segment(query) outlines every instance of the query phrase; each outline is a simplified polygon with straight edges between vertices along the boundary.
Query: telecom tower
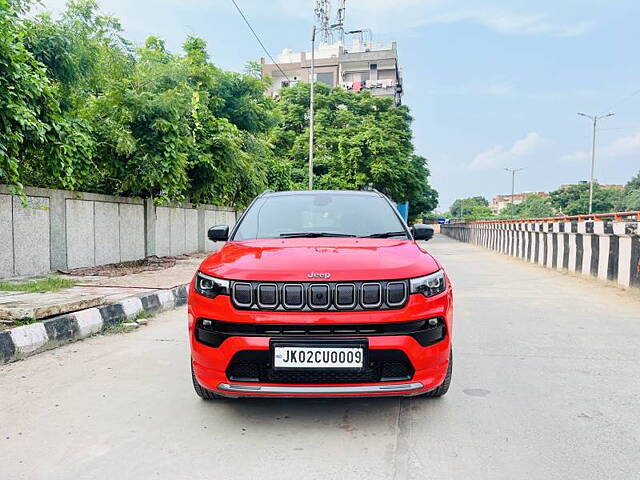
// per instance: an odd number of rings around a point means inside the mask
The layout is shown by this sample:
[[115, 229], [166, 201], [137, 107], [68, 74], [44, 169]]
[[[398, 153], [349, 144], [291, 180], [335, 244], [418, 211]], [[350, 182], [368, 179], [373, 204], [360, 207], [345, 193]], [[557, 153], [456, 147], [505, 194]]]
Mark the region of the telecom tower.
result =
[[335, 23], [331, 23], [331, 0], [314, 0], [314, 11], [317, 27], [321, 42], [325, 44], [334, 44], [334, 32], [338, 33], [338, 41], [344, 44], [344, 38], [345, 34], [344, 27], [344, 23], [346, 7], [346, 0], [339, 0]]

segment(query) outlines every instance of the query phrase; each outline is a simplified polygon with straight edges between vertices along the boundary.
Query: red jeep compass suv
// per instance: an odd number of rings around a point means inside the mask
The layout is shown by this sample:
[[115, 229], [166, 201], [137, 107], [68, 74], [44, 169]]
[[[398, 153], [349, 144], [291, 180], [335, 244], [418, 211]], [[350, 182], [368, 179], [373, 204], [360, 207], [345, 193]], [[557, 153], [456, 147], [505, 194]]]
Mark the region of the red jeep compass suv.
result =
[[421, 224], [408, 228], [390, 201], [377, 191], [297, 191], [293, 192], [266, 192], [255, 199], [229, 234], [229, 226], [214, 226], [208, 231], [209, 239], [227, 243], [203, 261], [191, 284], [188, 297], [188, 314], [193, 382], [197, 394], [203, 398], [254, 396], [287, 397], [424, 395], [437, 397], [447, 393], [451, 377], [452, 291], [447, 277], [439, 263], [415, 241], [431, 239], [434, 230]]

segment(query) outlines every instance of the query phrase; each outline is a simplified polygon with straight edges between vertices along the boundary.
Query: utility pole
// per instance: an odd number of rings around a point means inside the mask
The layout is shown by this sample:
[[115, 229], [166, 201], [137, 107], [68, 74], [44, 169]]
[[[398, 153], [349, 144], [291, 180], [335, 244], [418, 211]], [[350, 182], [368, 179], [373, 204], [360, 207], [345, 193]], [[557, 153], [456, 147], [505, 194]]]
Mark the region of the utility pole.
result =
[[505, 168], [505, 171], [511, 172], [512, 176], [512, 183], [511, 204], [511, 216], [514, 217], [515, 215], [514, 207], [515, 185], [515, 174], [518, 172], [523, 170], [523, 168], [515, 169]]
[[315, 74], [315, 46], [316, 28], [315, 24], [312, 31], [311, 46], [311, 67], [310, 90], [310, 101], [309, 124], [309, 166], [308, 164], [309, 172], [309, 190], [313, 190], [313, 172], [314, 150], [314, 96]]
[[577, 114], [589, 119], [593, 122], [592, 150], [591, 172], [590, 179], [589, 208], [588, 214], [593, 214], [593, 200], [594, 182], [595, 160], [596, 139], [597, 125], [598, 121], [604, 118], [610, 117], [615, 115], [615, 113], [611, 113], [604, 115], [599, 116], [594, 114], [593, 116], [582, 113]]

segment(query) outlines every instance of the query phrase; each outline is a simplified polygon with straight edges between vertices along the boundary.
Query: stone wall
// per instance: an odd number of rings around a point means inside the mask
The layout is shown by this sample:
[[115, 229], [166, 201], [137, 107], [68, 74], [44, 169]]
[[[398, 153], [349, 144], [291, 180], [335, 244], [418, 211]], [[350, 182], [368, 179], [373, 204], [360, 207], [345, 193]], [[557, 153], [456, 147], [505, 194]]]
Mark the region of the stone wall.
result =
[[228, 224], [231, 228], [236, 222], [236, 212], [231, 208], [183, 203], [159, 207], [150, 199], [129, 198], [104, 195], [35, 188], [26, 188], [26, 205], [20, 197], [11, 195], [9, 187], [0, 184], [0, 278], [6, 278], [39, 275], [54, 271], [141, 259], [151, 255], [172, 256], [196, 252], [213, 251], [217, 247], [207, 239], [207, 229], [215, 224]]

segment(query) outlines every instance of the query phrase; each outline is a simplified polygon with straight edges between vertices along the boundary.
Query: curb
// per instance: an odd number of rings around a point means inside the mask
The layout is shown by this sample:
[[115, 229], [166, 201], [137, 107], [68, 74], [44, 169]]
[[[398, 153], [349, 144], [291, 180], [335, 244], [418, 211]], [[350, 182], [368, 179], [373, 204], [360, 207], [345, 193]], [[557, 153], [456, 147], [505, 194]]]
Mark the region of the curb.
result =
[[0, 365], [10, 363], [47, 350], [83, 339], [100, 332], [106, 327], [113, 325], [134, 317], [141, 312], [157, 313], [185, 305], [187, 301], [187, 284], [168, 290], [161, 290], [127, 298], [115, 303], [87, 309], [55, 317], [39, 322], [13, 328], [8, 330], [0, 331]]

